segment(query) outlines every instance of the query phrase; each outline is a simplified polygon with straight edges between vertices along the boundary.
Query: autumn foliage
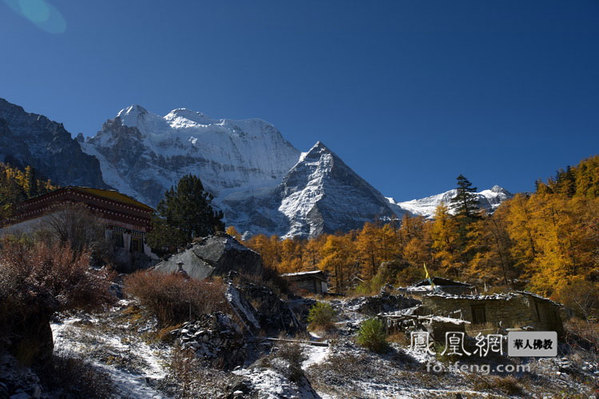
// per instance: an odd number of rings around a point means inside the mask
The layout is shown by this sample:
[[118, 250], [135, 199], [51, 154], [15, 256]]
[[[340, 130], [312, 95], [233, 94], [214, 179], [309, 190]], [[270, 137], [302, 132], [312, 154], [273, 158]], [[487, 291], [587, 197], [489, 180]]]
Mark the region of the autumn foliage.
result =
[[[519, 194], [504, 203], [491, 215], [479, 212], [466, 218], [459, 214], [453, 215], [445, 203], [439, 207], [433, 220], [404, 216], [399, 226], [389, 223], [366, 223], [361, 230], [340, 234], [326, 234], [308, 240], [271, 237], [260, 235], [251, 238], [244, 243], [262, 254], [265, 265], [281, 273], [308, 270], [319, 268], [328, 272], [333, 291], [346, 292], [359, 288], [373, 292], [386, 282], [407, 284], [424, 277], [423, 264], [435, 275], [471, 282], [480, 287], [498, 286], [510, 289], [527, 289], [574, 305], [589, 315], [597, 311], [599, 273], [599, 155], [585, 160], [575, 167], [560, 170], [555, 177], [538, 183], [534, 194]], [[394, 262], [403, 266], [379, 272], [383, 262]]]
[[23, 171], [0, 162], [0, 221], [11, 216], [19, 203], [26, 199], [46, 193], [56, 188], [49, 180], [45, 180], [36, 174], [35, 170], [28, 165]]

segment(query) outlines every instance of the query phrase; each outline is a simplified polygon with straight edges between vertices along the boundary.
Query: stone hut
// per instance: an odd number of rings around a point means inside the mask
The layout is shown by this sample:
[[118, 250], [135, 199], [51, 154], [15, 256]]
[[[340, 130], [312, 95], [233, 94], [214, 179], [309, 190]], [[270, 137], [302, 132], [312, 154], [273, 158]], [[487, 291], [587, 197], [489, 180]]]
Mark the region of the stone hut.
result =
[[433, 292], [440, 292], [457, 295], [470, 294], [474, 292], [475, 288], [473, 285], [448, 279], [437, 277], [433, 277], [430, 279], [424, 279], [413, 285], [405, 288], [398, 289], [410, 295], [421, 296]]
[[546, 298], [524, 291], [517, 291], [505, 294], [483, 295], [453, 295], [441, 292], [436, 292], [423, 296], [422, 301], [425, 314], [431, 314], [455, 317], [468, 321], [475, 325], [482, 325], [486, 323], [491, 323], [506, 329], [528, 326], [535, 330], [544, 331], [557, 331], [559, 335], [563, 335], [563, 326], [559, 311], [560, 305]]
[[323, 271], [319, 270], [312, 271], [282, 274], [281, 277], [286, 280], [292, 289], [304, 290], [312, 293], [323, 294], [328, 292], [327, 276]]

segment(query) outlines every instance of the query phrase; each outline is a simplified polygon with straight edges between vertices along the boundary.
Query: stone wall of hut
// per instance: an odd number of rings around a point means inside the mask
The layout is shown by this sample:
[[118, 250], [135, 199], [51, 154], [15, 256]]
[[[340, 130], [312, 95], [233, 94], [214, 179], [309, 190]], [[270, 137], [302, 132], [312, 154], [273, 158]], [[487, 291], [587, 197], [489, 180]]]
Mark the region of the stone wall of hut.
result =
[[[536, 330], [556, 331], [561, 335], [563, 328], [557, 306], [551, 302], [524, 295], [516, 295], [503, 298], [486, 298], [482, 299], [435, 296], [426, 296], [422, 298], [425, 313], [462, 318], [474, 324], [481, 324], [490, 323], [497, 326], [501, 320], [502, 328], [512, 328], [526, 326], [531, 326]], [[461, 315], [454, 311], [461, 310]]]

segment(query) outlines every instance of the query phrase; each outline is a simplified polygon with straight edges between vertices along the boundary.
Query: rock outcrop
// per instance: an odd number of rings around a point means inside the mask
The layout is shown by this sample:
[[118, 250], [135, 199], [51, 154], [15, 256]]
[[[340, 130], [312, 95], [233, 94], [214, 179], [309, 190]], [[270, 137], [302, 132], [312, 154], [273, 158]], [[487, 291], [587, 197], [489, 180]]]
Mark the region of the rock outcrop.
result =
[[217, 368], [228, 370], [242, 364], [246, 358], [247, 345], [243, 333], [237, 324], [226, 314], [219, 312], [201, 315], [198, 320], [186, 323], [180, 328], [172, 331], [171, 333], [180, 340], [180, 344], [183, 349], [192, 349], [195, 353], [198, 359], [206, 365]]
[[302, 325], [288, 304], [280, 299], [278, 295], [270, 288], [264, 285], [253, 282], [235, 272], [231, 272], [227, 277], [229, 286], [226, 294], [229, 302], [250, 333], [256, 333], [261, 332], [270, 335], [277, 335], [281, 333], [290, 334], [294, 334], [303, 329]]
[[196, 240], [185, 250], [172, 256], [156, 265], [155, 270], [165, 273], [174, 273], [183, 271], [190, 277], [201, 280], [211, 276], [225, 276], [232, 270], [243, 274], [258, 275], [262, 273], [262, 266], [259, 254], [241, 244], [231, 236], [223, 234], [206, 237]]

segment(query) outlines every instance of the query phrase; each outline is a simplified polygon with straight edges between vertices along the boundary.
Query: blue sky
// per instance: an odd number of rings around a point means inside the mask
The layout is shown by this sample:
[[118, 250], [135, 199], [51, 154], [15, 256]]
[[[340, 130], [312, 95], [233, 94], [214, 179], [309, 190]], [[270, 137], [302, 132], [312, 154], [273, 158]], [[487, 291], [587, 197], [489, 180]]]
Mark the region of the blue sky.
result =
[[463, 173], [480, 189], [499, 184], [514, 192], [532, 190], [536, 179], [549, 177], [559, 168], [599, 152], [599, 0], [524, 0], [300, 1], [147, 1], [0, 0], [0, 97], [64, 123], [69, 132], [93, 135], [104, 121], [129, 104], [137, 104], [162, 115], [174, 108], [187, 107], [215, 117], [238, 118], [258, 117], [272, 122], [292, 144], [304, 152], [320, 139], [382, 193], [405, 201], [454, 188], [456, 175]]

